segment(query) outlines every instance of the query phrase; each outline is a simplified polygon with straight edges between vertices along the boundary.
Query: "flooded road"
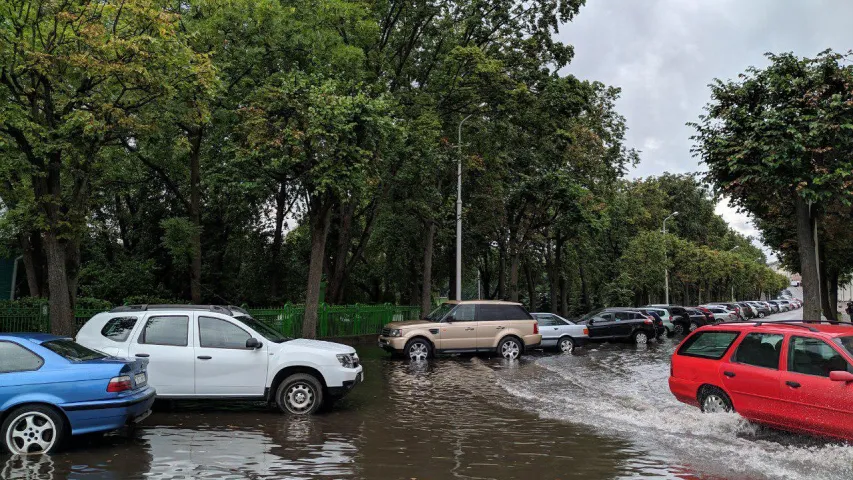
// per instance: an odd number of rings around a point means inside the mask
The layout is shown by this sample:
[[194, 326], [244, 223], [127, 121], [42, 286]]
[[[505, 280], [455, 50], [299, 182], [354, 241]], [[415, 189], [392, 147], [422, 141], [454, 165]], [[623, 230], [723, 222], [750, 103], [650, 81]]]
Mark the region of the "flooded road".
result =
[[0, 478], [54, 479], [337, 478], [382, 479], [480, 479], [651, 478], [828, 479], [853, 477], [853, 448], [752, 426], [735, 415], [707, 416], [674, 400], [667, 388], [669, 357], [676, 342], [668, 340], [642, 348], [621, 344], [603, 344], [581, 349], [574, 355], [536, 354], [515, 362], [479, 357], [446, 357], [421, 365], [391, 359], [374, 348], [361, 349], [367, 381], [329, 412], [310, 418], [291, 418], [258, 404], [182, 403], [154, 414], [137, 431], [75, 440], [66, 450], [50, 457], [21, 459], [0, 456]]

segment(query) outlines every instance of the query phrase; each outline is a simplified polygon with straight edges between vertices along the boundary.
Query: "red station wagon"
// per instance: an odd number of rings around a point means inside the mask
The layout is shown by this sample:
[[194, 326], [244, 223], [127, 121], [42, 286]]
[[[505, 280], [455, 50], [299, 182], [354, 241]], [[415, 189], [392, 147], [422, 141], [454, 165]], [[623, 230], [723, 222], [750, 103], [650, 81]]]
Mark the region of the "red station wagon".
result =
[[853, 441], [853, 330], [853, 326], [822, 323], [749, 322], [702, 327], [694, 332], [681, 343], [672, 358], [669, 382], [670, 390], [679, 401], [699, 407], [705, 412], [735, 411], [749, 420], [789, 431]]

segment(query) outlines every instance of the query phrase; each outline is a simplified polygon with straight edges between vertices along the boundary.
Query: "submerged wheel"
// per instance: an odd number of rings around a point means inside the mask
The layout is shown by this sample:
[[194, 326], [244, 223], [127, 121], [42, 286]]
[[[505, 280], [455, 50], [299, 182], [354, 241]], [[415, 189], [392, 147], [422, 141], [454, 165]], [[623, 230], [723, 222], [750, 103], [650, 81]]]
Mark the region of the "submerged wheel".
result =
[[63, 439], [65, 424], [60, 414], [50, 407], [38, 405], [22, 407], [11, 412], [6, 418], [2, 425], [3, 445], [5, 449], [14, 455], [44, 454], [54, 452], [61, 443]]
[[499, 344], [497, 350], [502, 357], [509, 360], [517, 359], [521, 355], [522, 347], [520, 341], [513, 337], [505, 337]]
[[571, 353], [575, 347], [574, 340], [570, 337], [566, 336], [561, 338], [558, 342], [558, 349], [563, 353]]
[[288, 377], [282, 382], [277, 391], [276, 398], [276, 403], [283, 412], [295, 415], [309, 415], [315, 413], [323, 404], [323, 389], [321, 383], [317, 378], [310, 374], [298, 373]]
[[649, 339], [648, 335], [644, 332], [643, 331], [639, 331], [634, 334], [633, 339], [635, 344], [638, 345], [645, 345], [648, 343]]
[[424, 361], [432, 356], [432, 347], [430, 343], [424, 339], [418, 338], [410, 340], [406, 345], [405, 350], [405, 355], [409, 360], [418, 361]]
[[726, 393], [718, 387], [706, 386], [700, 390], [699, 401], [703, 413], [726, 413], [734, 411], [731, 401]]

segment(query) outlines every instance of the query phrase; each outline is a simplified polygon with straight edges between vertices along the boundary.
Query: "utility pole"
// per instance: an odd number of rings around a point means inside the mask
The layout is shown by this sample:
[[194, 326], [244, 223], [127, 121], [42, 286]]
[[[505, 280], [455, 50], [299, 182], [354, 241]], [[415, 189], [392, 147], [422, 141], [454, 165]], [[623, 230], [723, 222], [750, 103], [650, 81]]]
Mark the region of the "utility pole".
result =
[[464, 117], [458, 126], [458, 147], [459, 153], [457, 167], [457, 190], [456, 213], [456, 272], [455, 295], [455, 300], [462, 300], [462, 211], [462, 160], [463, 156], [462, 149], [462, 125], [474, 114], [470, 114]]
[[[667, 261], [667, 254], [665, 248], [665, 304], [669, 306], [669, 282]], [[666, 232], [666, 222], [671, 218], [677, 216], [680, 212], [676, 211], [667, 216], [663, 221], [662, 231], [665, 238]]]

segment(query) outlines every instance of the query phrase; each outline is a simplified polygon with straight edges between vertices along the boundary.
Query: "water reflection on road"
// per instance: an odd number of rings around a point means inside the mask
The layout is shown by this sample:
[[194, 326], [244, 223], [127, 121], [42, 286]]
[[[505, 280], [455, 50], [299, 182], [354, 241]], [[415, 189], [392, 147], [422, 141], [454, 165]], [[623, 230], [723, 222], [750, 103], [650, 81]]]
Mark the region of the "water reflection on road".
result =
[[20, 459], [0, 456], [0, 478], [188, 479], [193, 478], [354, 478], [377, 479], [412, 478], [446, 479], [517, 478], [535, 479], [560, 478], [850, 478], [853, 474], [853, 447], [835, 445], [758, 428], [733, 415], [711, 417], [675, 401], [667, 390], [668, 360], [675, 342], [669, 340], [643, 348], [606, 344], [580, 350], [574, 355], [536, 354], [515, 362], [477, 357], [449, 357], [419, 365], [391, 359], [371, 349], [362, 350], [367, 382], [331, 411], [312, 418], [291, 418], [259, 404], [183, 403], [154, 414], [135, 432], [75, 440], [65, 452], [49, 457]]

